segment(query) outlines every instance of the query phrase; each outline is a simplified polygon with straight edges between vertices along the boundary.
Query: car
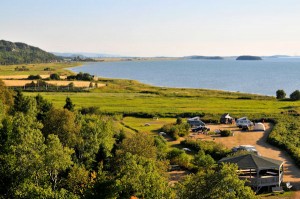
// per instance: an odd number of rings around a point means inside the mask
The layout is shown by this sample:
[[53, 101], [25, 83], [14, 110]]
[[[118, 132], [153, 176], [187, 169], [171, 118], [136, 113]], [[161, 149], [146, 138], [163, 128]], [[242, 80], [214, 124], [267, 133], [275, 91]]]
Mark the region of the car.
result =
[[244, 126], [253, 126], [253, 122], [252, 122], [246, 117], [242, 117], [244, 118], [240, 118], [236, 120], [236, 126], [240, 128], [242, 128]]
[[192, 132], [205, 131], [210, 131], [210, 128], [205, 126], [197, 126], [199, 127], [192, 128]]
[[191, 152], [191, 149], [187, 148], [185, 148], [181, 149], [187, 152]]
[[253, 153], [257, 155], [261, 155], [260, 154], [255, 147], [256, 146], [248, 145], [240, 145], [232, 148], [232, 152], [245, 151], [247, 151]]

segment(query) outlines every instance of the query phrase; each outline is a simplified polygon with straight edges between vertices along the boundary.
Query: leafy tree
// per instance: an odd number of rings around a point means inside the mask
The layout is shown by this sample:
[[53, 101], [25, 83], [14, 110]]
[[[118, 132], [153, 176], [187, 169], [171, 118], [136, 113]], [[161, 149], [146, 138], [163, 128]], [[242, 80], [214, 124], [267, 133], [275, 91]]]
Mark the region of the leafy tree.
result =
[[208, 169], [213, 167], [215, 163], [214, 159], [209, 155], [204, 153], [204, 151], [200, 150], [194, 157], [193, 163], [199, 168], [201, 168]]
[[277, 90], [276, 93], [276, 98], [279, 99], [284, 99], [286, 96], [286, 94], [284, 90]]
[[155, 160], [144, 157], [137, 155], [133, 155], [127, 152], [123, 157], [120, 163], [117, 168], [116, 177], [116, 187], [118, 191], [118, 198], [130, 198], [131, 196], [135, 196], [139, 198], [174, 198], [174, 196], [171, 189], [168, 185], [167, 180], [161, 173], [156, 165]]
[[6, 87], [5, 83], [1, 80], [0, 81], [0, 99], [3, 104], [8, 106], [12, 106], [14, 101], [13, 94], [13, 92]]
[[45, 153], [45, 160], [46, 170], [49, 175], [53, 190], [56, 190], [59, 178], [58, 177], [59, 173], [66, 170], [66, 169], [70, 167], [73, 163], [71, 159], [71, 155], [75, 152], [73, 150], [67, 147], [64, 147], [61, 143], [57, 135], [50, 134], [47, 139], [46, 142], [47, 147]]
[[51, 103], [43, 98], [39, 93], [35, 98], [37, 106], [37, 112], [38, 110], [37, 118], [38, 120], [42, 120], [42, 122], [45, 118], [48, 111], [49, 112], [53, 106], [52, 103]]
[[32, 114], [32, 115], [36, 114], [36, 101], [33, 99], [29, 97], [24, 96], [22, 92], [19, 90], [17, 90], [17, 92], [15, 96], [14, 97], [14, 104], [12, 110], [13, 113], [20, 112], [24, 113], [25, 114]]
[[245, 181], [238, 179], [237, 169], [238, 169], [236, 165], [222, 164], [218, 169], [214, 170], [201, 170], [196, 174], [192, 174], [186, 177], [184, 181], [178, 184], [177, 189], [177, 193], [179, 198], [186, 199], [220, 199], [218, 198], [226, 199], [239, 198], [248, 199], [252, 199], [256, 198], [255, 194], [250, 187], [245, 186]]
[[52, 73], [54, 74], [50, 74], [50, 79], [53, 80], [60, 80], [60, 75], [56, 74], [58, 73]]
[[66, 99], [66, 103], [63, 108], [66, 109], [68, 109], [70, 111], [74, 111], [74, 108], [75, 106], [72, 101], [70, 97], [67, 97]]
[[0, 131], [2, 140], [0, 155], [0, 186], [0, 190], [11, 196], [15, 194], [19, 187], [23, 183], [28, 183], [30, 182], [37, 185], [43, 182], [46, 175], [44, 168], [44, 151], [45, 147], [44, 142], [44, 138], [40, 130], [43, 126], [38, 122], [36, 122], [35, 118], [25, 114], [17, 112], [14, 117], [5, 119], [2, 124], [3, 126]]
[[52, 108], [46, 115], [44, 122], [43, 121], [44, 126], [42, 130], [46, 138], [49, 134], [53, 134], [58, 135], [58, 136], [63, 145], [63, 146], [74, 147], [78, 141], [79, 136], [78, 135], [80, 130], [80, 126], [78, 123], [76, 116], [74, 112], [71, 112], [66, 109], [58, 109]]
[[85, 164], [89, 169], [96, 160], [96, 155], [100, 153], [103, 159], [111, 156], [111, 152], [113, 148], [115, 141], [114, 137], [115, 133], [112, 120], [109, 118], [101, 117], [94, 115], [87, 115], [82, 117], [81, 122], [81, 126], [80, 131], [78, 137], [78, 142], [76, 146], [77, 152], [77, 156], [80, 162]]
[[134, 155], [137, 155], [148, 158], [156, 159], [157, 150], [154, 144], [154, 140], [152, 136], [150, 136], [145, 133], [138, 133], [136, 134], [130, 138], [125, 138], [120, 146], [120, 150], [119, 153], [126, 154], [126, 153], [130, 153]]
[[91, 187], [95, 180], [96, 176], [95, 172], [92, 172], [91, 176], [90, 178], [90, 174], [88, 170], [86, 170], [84, 166], [80, 166], [76, 164], [71, 168], [71, 169], [68, 175], [67, 181], [66, 181], [68, 189], [73, 193], [82, 197], [84, 197], [85, 193], [86, 193], [87, 189]]
[[300, 100], [300, 91], [299, 90], [295, 90], [294, 92], [290, 94], [290, 99], [296, 101], [296, 100]]

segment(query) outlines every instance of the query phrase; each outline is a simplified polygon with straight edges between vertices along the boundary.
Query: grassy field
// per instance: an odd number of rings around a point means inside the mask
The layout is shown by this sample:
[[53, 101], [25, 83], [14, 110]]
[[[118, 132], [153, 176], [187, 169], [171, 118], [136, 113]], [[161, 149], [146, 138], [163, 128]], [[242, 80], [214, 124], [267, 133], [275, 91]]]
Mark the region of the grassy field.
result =
[[[231, 113], [235, 117], [245, 116], [254, 117], [267, 117], [277, 115], [284, 111], [291, 109], [299, 111], [300, 107], [300, 101], [293, 102], [291, 101], [279, 101], [273, 98], [262, 98], [260, 99], [255, 96], [251, 99], [239, 99], [238, 95], [228, 96], [221, 93], [212, 97], [208, 90], [207, 95], [203, 94], [192, 96], [187, 95], [187, 96], [182, 95], [179, 97], [170, 93], [169, 95], [163, 94], [141, 93], [137, 93], [133, 92], [129, 93], [114, 93], [110, 89], [110, 93], [106, 92], [101, 92], [102, 87], [96, 91], [98, 92], [78, 93], [41, 93], [45, 98], [53, 102], [55, 106], [63, 106], [65, 102], [65, 97], [70, 96], [74, 104], [76, 104], [76, 108], [92, 106], [99, 107], [101, 111], [112, 113], [121, 113], [125, 112], [129, 113], [134, 112], [157, 113], [173, 113], [177, 114], [187, 112], [204, 112], [207, 117], [219, 118], [220, 114], [227, 112]], [[26, 95], [32, 96], [37, 94], [35, 93], [26, 93]], [[103, 90], [108, 89], [104, 87]]]
[[[0, 76], [4, 76], [9, 75], [9, 76], [14, 75], [47, 75], [53, 73], [57, 73], [61, 75], [67, 75], [74, 74], [70, 71], [66, 70], [66, 68], [68, 68], [78, 66], [82, 64], [80, 63], [75, 63], [71, 62], [73, 63], [51, 63], [33, 64], [29, 64], [13, 65], [1, 66], [0, 69]], [[21, 67], [23, 66], [27, 66], [25, 67], [29, 69], [28, 71], [16, 71], [15, 68], [17, 67]], [[44, 71], [45, 68], [50, 68], [54, 70], [52, 71]]]

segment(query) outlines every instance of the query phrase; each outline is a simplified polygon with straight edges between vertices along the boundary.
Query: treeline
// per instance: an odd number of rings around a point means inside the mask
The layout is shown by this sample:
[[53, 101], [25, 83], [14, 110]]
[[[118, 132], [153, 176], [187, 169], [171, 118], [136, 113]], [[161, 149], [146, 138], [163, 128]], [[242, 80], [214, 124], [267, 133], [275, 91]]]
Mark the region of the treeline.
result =
[[59, 60], [61, 59], [52, 54], [35, 47], [22, 43], [17, 42], [15, 43], [3, 40], [0, 40], [0, 65], [22, 64], [25, 63], [43, 63]]
[[[201, 147], [195, 156], [186, 154], [183, 150], [170, 148], [163, 136], [152, 136], [142, 133], [137, 133], [129, 137], [120, 129], [116, 128], [115, 123], [116, 117], [99, 114], [97, 110], [86, 108], [76, 111], [76, 106], [72, 102], [71, 98], [67, 97], [65, 105], [60, 108], [56, 108], [49, 102], [39, 95], [35, 97], [26, 97], [20, 91], [14, 92], [7, 89], [0, 81], [0, 99], [3, 105], [1, 111], [2, 120], [0, 130], [0, 198], [44, 198], [48, 199], [59, 198], [98, 198], [119, 199], [140, 198], [175, 198], [189, 199], [201, 197], [206, 198], [256, 198], [252, 190], [244, 185], [245, 181], [239, 180], [236, 172], [237, 167], [233, 165], [217, 165], [214, 158], [209, 153], [209, 147]], [[192, 172], [186, 179], [171, 187], [168, 182], [168, 170], [171, 164], [178, 164]], [[178, 119], [177, 124], [183, 124]], [[213, 147], [216, 152], [218, 147]]]

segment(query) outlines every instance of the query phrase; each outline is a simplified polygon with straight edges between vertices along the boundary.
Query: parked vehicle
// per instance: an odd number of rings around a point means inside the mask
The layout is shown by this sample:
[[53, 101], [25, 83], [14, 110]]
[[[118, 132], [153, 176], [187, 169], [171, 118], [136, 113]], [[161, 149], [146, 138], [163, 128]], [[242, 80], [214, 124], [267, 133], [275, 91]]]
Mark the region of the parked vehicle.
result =
[[205, 123], [200, 120], [200, 117], [193, 117], [195, 118], [191, 118], [187, 119], [187, 123], [191, 125], [191, 127], [196, 126], [205, 126]]
[[192, 128], [192, 132], [205, 131], [210, 131], [210, 128], [205, 126], [197, 126], [199, 127]]
[[242, 128], [244, 126], [253, 126], [253, 122], [251, 122], [247, 117], [243, 117], [236, 120], [236, 126], [240, 128]]
[[255, 147], [256, 146], [248, 145], [240, 145], [238, 146], [237, 146], [233, 148], [232, 147], [232, 152], [235, 152], [243, 150], [246, 151], [254, 153], [258, 155], [260, 155], [260, 154]]
[[183, 148], [183, 150], [187, 152], [191, 152], [191, 149], [187, 148]]

